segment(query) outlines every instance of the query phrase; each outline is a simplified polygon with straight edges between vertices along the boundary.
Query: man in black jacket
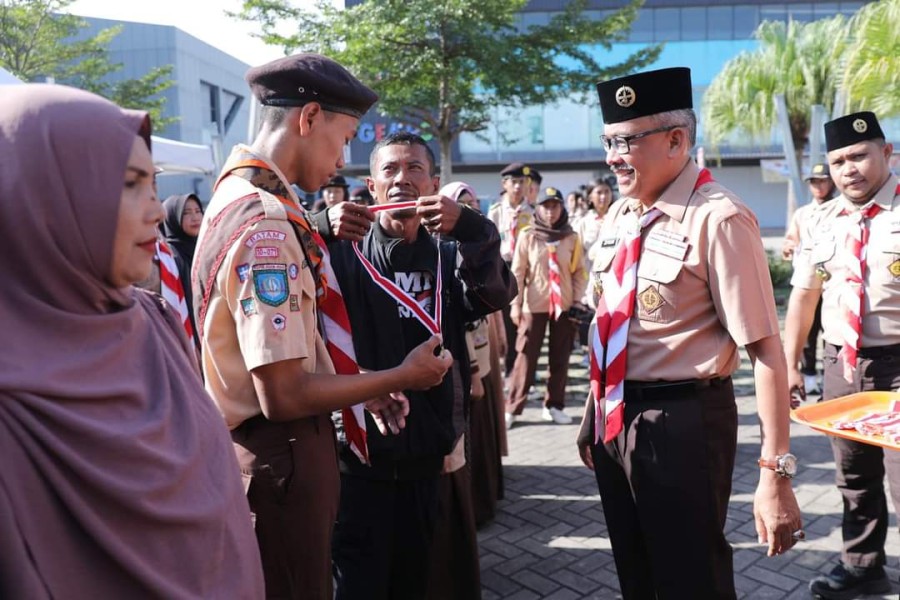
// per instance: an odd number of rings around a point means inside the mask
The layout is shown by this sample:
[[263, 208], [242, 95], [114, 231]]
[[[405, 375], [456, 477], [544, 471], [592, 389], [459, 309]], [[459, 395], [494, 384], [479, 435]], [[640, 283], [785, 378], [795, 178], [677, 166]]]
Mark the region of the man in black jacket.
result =
[[[381, 212], [356, 251], [350, 241], [330, 244], [332, 264], [348, 307], [358, 363], [363, 370], [379, 370], [399, 363], [410, 350], [431, 335], [430, 327], [441, 331], [444, 349], [453, 355], [453, 366], [441, 384], [423, 392], [406, 391], [410, 407], [405, 428], [397, 435], [381, 435], [370, 422], [368, 441], [371, 466], [363, 465], [347, 447], [341, 448], [340, 459], [342, 492], [333, 545], [338, 600], [424, 597], [430, 541], [437, 509], [437, 485], [445, 455], [449, 454], [465, 427], [470, 379], [463, 324], [507, 305], [516, 294], [516, 284], [499, 253], [499, 237], [496, 227], [481, 215], [440, 195], [433, 154], [422, 138], [402, 131], [381, 141], [372, 152], [367, 183], [378, 205], [414, 201], [408, 208]], [[453, 240], [434, 238], [428, 234], [449, 235]]]

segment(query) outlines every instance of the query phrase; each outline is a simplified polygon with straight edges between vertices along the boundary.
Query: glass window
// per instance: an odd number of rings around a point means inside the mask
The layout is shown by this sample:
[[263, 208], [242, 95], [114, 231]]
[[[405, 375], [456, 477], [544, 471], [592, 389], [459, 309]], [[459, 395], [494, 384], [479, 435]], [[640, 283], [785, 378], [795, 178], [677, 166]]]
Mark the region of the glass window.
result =
[[707, 30], [706, 7], [687, 7], [681, 9], [681, 40], [703, 40], [707, 39]]
[[725, 7], [708, 7], [707, 14], [708, 39], [723, 40], [733, 39], [733, 14], [732, 7], [729, 6]]
[[653, 42], [653, 16], [654, 10], [645, 8], [639, 10], [635, 20], [632, 24], [632, 29], [629, 38], [630, 42]]
[[760, 21], [787, 21], [787, 14], [786, 9], [782, 6], [767, 5], [759, 7], [760, 13]]
[[811, 3], [800, 3], [802, 4], [789, 5], [788, 10], [789, 18], [799, 22], [810, 22], [814, 20], [814, 15]]
[[680, 20], [679, 9], [675, 8], [660, 8], [655, 10], [654, 21], [654, 42], [680, 41]]
[[820, 2], [814, 4], [813, 9], [815, 18], [817, 19], [834, 16], [839, 12], [839, 4], [836, 2]]
[[734, 35], [735, 39], [751, 39], [760, 21], [759, 8], [754, 6], [741, 5], [734, 7]]
[[526, 31], [533, 26], [541, 26], [549, 24], [550, 14], [546, 12], [525, 12], [523, 15], [523, 19], [522, 23], [523, 27]]
[[544, 150], [581, 150], [589, 148], [589, 115], [591, 107], [579, 101], [565, 99], [555, 104], [543, 106], [543, 113]]
[[847, 15], [851, 15], [858, 11], [866, 3], [862, 2], [858, 2], [842, 1], [840, 4], [840, 9], [841, 13]]

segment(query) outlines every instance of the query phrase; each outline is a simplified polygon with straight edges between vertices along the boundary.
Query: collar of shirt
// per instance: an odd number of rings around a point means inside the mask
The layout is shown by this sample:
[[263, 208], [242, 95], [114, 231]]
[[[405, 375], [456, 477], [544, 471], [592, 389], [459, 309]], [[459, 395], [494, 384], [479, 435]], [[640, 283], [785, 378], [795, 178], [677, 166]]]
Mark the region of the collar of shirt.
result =
[[284, 185], [289, 194], [289, 200], [293, 202], [299, 209], [301, 213], [305, 215], [307, 213], [293, 187], [284, 174], [272, 160], [266, 156], [253, 151], [250, 147], [243, 144], [237, 144], [236, 148], [251, 155], [259, 160], [265, 162], [268, 166], [277, 176]]
[[[679, 222], [683, 220], [689, 203], [694, 191], [694, 187], [697, 181], [700, 171], [693, 159], [689, 159], [680, 173], [668, 186], [652, 206], [658, 209], [668, 217]], [[636, 207], [633, 199], [626, 199], [627, 203], [623, 212], [633, 212]]]
[[872, 203], [878, 204], [883, 211], [891, 211], [894, 205], [898, 183], [898, 176], [891, 175], [873, 197], [870, 201], [863, 205], [856, 204], [849, 200], [842, 194], [837, 199], [841, 207], [841, 212], [846, 212], [848, 213], [862, 210]]

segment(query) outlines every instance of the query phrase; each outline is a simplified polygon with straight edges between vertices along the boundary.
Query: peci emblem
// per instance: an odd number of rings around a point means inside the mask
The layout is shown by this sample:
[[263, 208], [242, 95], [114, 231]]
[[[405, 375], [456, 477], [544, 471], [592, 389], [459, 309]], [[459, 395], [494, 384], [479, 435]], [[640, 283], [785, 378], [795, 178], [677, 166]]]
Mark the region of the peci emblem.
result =
[[864, 133], [868, 130], [868, 125], [865, 120], [861, 119], [855, 119], [852, 124], [853, 129], [858, 133]]
[[279, 306], [287, 300], [289, 295], [287, 268], [286, 264], [276, 263], [254, 265], [251, 269], [255, 292], [258, 299], [265, 304], [275, 307]]
[[621, 86], [615, 93], [615, 100], [618, 105], [626, 108], [632, 106], [636, 100], [636, 92], [629, 86]]

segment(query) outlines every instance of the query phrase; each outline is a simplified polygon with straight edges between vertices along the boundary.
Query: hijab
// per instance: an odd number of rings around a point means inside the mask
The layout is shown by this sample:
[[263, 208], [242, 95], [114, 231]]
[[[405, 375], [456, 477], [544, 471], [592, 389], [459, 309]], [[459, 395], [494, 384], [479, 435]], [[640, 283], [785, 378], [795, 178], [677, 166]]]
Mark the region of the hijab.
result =
[[532, 228], [536, 239], [546, 242], [555, 243], [574, 233], [569, 221], [568, 214], [563, 204], [563, 207], [560, 218], [552, 225], [542, 220], [539, 215], [539, 211], [536, 210], [534, 214], [534, 222]]
[[452, 182], [443, 186], [440, 190], [440, 194], [458, 202], [463, 193], [467, 192], [477, 201], [478, 197], [474, 189], [469, 185], [463, 182]]
[[184, 336], [171, 312], [144, 291], [109, 284], [124, 174], [136, 133], [149, 145], [150, 123], [145, 113], [124, 110], [95, 95], [63, 86], [27, 84], [0, 87], [0, 239], [4, 239], [4, 258], [0, 263], [0, 325], [5, 343], [0, 349], [0, 597], [258, 597], [263, 593], [260, 562], [233, 450], [222, 419], [204, 391]]
[[180, 270], [183, 263], [187, 268], [187, 276], [189, 281], [192, 262], [198, 236], [190, 236], [182, 229], [182, 220], [187, 201], [192, 199], [196, 201], [202, 212], [202, 204], [195, 194], [169, 196], [162, 204], [166, 214], [163, 224], [163, 231], [166, 241], [175, 255]]

